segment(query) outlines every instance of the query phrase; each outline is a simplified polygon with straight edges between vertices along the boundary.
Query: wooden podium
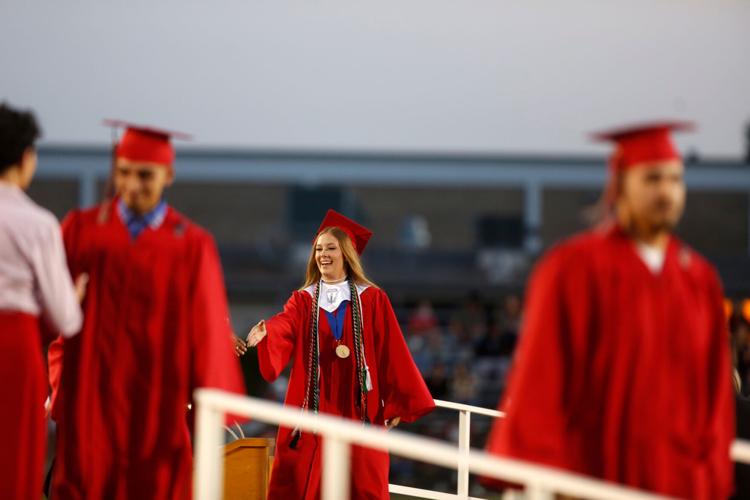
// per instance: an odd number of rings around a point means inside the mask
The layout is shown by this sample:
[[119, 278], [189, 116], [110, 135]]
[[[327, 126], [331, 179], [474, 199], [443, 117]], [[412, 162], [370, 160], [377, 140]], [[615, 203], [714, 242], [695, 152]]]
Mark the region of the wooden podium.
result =
[[229, 500], [265, 500], [268, 492], [275, 440], [266, 438], [243, 438], [226, 445], [224, 449], [224, 499]]

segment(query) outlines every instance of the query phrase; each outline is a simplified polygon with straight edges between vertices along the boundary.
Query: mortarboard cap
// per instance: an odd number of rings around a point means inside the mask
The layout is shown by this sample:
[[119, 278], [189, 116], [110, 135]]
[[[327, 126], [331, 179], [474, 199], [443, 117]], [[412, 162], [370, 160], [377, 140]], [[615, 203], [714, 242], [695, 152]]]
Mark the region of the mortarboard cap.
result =
[[675, 160], [681, 158], [671, 139], [671, 131], [690, 131], [695, 127], [691, 122], [671, 121], [664, 121], [635, 125], [593, 134], [592, 138], [597, 141], [607, 141], [616, 143], [616, 148], [610, 159], [610, 166], [615, 171], [621, 171], [646, 162]]
[[356, 222], [329, 208], [317, 232], [316, 237], [323, 231], [330, 227], [335, 227], [339, 228], [345, 232], [351, 240], [357, 253], [361, 255], [373, 233], [368, 229], [362, 226]]
[[184, 133], [160, 129], [149, 126], [142, 126], [119, 120], [107, 120], [102, 123], [107, 126], [126, 129], [124, 133], [115, 147], [115, 158], [125, 158], [132, 161], [139, 161], [159, 164], [172, 167], [175, 155], [170, 139], [174, 138], [184, 140], [190, 140], [191, 136]]

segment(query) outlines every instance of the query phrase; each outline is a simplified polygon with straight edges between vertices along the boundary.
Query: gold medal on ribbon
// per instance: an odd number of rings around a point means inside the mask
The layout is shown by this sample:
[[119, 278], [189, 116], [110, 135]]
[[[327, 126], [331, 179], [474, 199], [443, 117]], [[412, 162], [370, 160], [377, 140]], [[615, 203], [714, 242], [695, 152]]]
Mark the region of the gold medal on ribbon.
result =
[[342, 359], [347, 359], [350, 355], [350, 349], [345, 345], [341, 344], [336, 347], [335, 351], [337, 356]]

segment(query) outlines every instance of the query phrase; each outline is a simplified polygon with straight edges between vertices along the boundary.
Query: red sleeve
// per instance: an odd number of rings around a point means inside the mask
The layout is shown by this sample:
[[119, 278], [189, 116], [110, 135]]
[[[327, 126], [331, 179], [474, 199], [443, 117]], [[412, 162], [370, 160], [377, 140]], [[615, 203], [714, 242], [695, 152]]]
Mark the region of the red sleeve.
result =
[[375, 337], [378, 348], [377, 356], [378, 386], [384, 403], [383, 416], [386, 421], [399, 416], [403, 422], [412, 422], [435, 408], [435, 403], [422, 377], [411, 356], [389, 299], [383, 291], [377, 290], [378, 295], [374, 312]]
[[78, 246], [81, 213], [78, 211], [72, 211], [65, 216], [61, 224], [64, 245], [69, 267], [74, 280], [81, 271], [78, 267], [76, 250]]
[[269, 382], [273, 382], [285, 368], [294, 350], [296, 336], [300, 328], [303, 328], [305, 323], [304, 319], [309, 312], [309, 307], [306, 307], [302, 296], [303, 292], [294, 292], [286, 303], [282, 312], [265, 321], [267, 335], [258, 345], [258, 355], [260, 371], [264, 379]]
[[582, 259], [565, 258], [561, 248], [544, 258], [530, 280], [521, 337], [501, 409], [506, 411], [506, 419], [495, 419], [487, 444], [488, 452], [574, 470], [582, 470], [581, 462], [586, 460], [581, 453], [585, 447], [576, 445], [569, 431], [572, 410], [577, 405], [587, 381], [571, 379], [571, 374], [585, 370], [570, 370], [577, 361], [585, 358], [580, 351], [585, 348], [590, 316], [588, 306], [591, 302], [591, 288]]
[[[63, 366], [64, 342], [63, 338], [56, 333], [48, 332], [47, 334], [57, 338], [50, 343], [47, 354], [48, 370], [48, 377], [51, 394], [50, 395], [51, 413], [53, 420], [59, 415], [60, 411], [57, 407], [58, 398]], [[75, 259], [75, 251], [79, 230], [80, 212], [76, 211], [71, 211], [66, 215], [61, 224], [64, 245], [66, 253], [68, 266], [75, 279], [76, 276], [72, 270], [72, 266]]]
[[232, 332], [222, 272], [218, 255], [213, 239], [207, 235], [201, 235], [197, 242], [198, 248], [197, 263], [194, 268], [194, 280], [192, 284], [190, 307], [193, 345], [192, 388], [207, 387], [220, 389], [245, 395], [245, 390], [239, 362], [234, 352], [232, 344]]
[[49, 385], [51, 393], [50, 398], [51, 412], [52, 418], [56, 420], [59, 413], [57, 406], [57, 400], [62, 372], [63, 354], [64, 341], [62, 335], [50, 344], [47, 352]]
[[728, 326], [723, 305], [723, 293], [720, 281], [714, 270], [710, 268], [712, 314], [714, 325], [710, 352], [713, 368], [709, 387], [712, 392], [709, 408], [711, 412], [706, 442], [707, 446], [706, 455], [709, 459], [709, 471], [707, 476], [715, 481], [711, 493], [718, 498], [726, 498], [732, 494], [734, 487], [733, 466], [729, 451], [736, 434], [735, 421], [735, 404], [731, 378], [732, 369], [730, 358], [730, 347]]

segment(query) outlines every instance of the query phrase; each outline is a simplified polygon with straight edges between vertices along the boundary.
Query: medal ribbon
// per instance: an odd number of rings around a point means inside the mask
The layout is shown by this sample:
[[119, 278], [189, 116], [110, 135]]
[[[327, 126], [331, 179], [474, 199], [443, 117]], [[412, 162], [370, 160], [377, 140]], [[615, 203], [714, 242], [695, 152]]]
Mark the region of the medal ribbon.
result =
[[326, 311], [327, 318], [335, 339], [336, 341], [340, 341], [343, 335], [343, 328], [348, 301], [343, 301], [335, 312], [330, 312]]

